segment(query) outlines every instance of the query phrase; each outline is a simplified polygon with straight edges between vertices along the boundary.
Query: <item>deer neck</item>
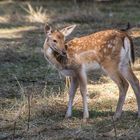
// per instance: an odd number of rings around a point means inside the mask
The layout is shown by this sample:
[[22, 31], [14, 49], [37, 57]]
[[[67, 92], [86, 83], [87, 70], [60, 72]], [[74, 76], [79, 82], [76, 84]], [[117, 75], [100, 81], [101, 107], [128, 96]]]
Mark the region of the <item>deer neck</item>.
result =
[[68, 60], [67, 54], [61, 54], [58, 52], [54, 50], [53, 49], [53, 54], [55, 58], [60, 64], [63, 68], [66, 64], [67, 66]]

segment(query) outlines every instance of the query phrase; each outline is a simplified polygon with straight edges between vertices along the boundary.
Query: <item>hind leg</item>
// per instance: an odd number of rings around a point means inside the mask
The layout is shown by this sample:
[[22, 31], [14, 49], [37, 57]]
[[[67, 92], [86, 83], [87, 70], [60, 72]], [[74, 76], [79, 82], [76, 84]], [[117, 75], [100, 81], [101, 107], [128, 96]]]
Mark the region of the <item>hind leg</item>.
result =
[[116, 68], [112, 66], [113, 67], [104, 67], [106, 72], [110, 77], [117, 85], [119, 90], [119, 97], [117, 105], [115, 114], [114, 115], [114, 120], [117, 120], [119, 117], [120, 119], [120, 117], [122, 113], [122, 109], [125, 99], [129, 84], [128, 83], [122, 75], [117, 69], [118, 68]]
[[130, 66], [128, 65], [126, 66], [122, 66], [124, 67], [120, 68], [120, 70], [123, 76], [128, 80], [131, 85], [136, 97], [138, 108], [138, 116], [140, 119], [140, 90], [139, 81], [133, 72]]

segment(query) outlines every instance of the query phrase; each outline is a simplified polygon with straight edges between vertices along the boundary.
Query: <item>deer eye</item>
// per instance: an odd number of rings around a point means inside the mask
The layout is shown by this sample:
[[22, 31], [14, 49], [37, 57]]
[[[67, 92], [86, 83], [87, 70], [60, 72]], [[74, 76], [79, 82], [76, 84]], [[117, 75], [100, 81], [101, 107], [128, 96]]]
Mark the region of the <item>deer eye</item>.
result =
[[57, 40], [53, 40], [54, 43], [57, 43]]

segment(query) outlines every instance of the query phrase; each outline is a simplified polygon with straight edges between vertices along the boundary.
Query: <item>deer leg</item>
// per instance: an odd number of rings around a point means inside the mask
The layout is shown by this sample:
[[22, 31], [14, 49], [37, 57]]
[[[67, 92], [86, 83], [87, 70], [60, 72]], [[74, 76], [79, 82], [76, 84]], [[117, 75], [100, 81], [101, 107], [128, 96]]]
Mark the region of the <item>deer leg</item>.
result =
[[82, 96], [83, 104], [83, 119], [87, 120], [85, 119], [89, 118], [89, 114], [87, 100], [87, 92], [88, 94], [87, 87], [87, 76], [85, 72], [86, 71], [80, 70], [82, 71], [78, 72], [78, 78], [80, 87], [80, 91]]
[[138, 108], [138, 116], [140, 119], [140, 88], [139, 81], [133, 72], [130, 66], [126, 66], [128, 67], [124, 66], [126, 67], [121, 68], [121, 71], [124, 77], [128, 80], [131, 85], [136, 97]]
[[116, 111], [114, 115], [114, 120], [115, 120], [119, 119], [122, 113], [122, 110], [126, 95], [129, 85], [127, 81], [120, 75], [118, 73], [118, 76], [121, 76], [113, 81], [117, 82], [116, 83], [119, 89], [119, 99], [117, 105]]
[[115, 120], [119, 119], [122, 113], [122, 109], [125, 99], [126, 95], [129, 85], [127, 81], [125, 79], [121, 74], [121, 73], [117, 71], [117, 68], [116, 71], [114, 67], [114, 70], [109, 69], [105, 69], [107, 73], [111, 78], [117, 85], [119, 90], [119, 97], [116, 110], [114, 116], [114, 120]]
[[69, 96], [68, 107], [65, 117], [68, 118], [72, 116], [72, 109], [73, 101], [76, 91], [78, 87], [78, 81], [76, 77], [71, 77], [71, 83], [69, 91]]

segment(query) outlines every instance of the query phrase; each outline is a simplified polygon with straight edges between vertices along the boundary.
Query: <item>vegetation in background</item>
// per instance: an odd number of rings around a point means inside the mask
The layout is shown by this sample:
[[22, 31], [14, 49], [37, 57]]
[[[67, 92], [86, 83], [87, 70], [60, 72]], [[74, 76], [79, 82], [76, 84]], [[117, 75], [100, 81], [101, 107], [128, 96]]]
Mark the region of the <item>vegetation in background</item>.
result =
[[[118, 98], [118, 90], [116, 85], [101, 71], [95, 71], [94, 73], [90, 73], [88, 82], [90, 118], [88, 122], [84, 123], [82, 120], [82, 105], [81, 96], [78, 89], [74, 102], [73, 118], [69, 119], [64, 119], [68, 100], [68, 85], [65, 78], [60, 75], [58, 71], [48, 64], [41, 52], [45, 37], [44, 32], [44, 24], [47, 22], [56, 28], [61, 28], [71, 24], [77, 24], [77, 28], [68, 39], [85, 35], [94, 32], [110, 28], [116, 28], [121, 29], [125, 28], [128, 21], [133, 26], [139, 27], [140, 23], [140, 18], [139, 14], [140, 4], [138, 0], [134, 2], [129, 0], [117, 1], [108, 1], [104, 2], [94, 1], [78, 1], [73, 0], [69, 1], [63, 0], [49, 0], [45, 1], [41, 0], [33, 1], [10, 1], [0, 1], [0, 139], [12, 140], [10, 139], [19, 140], [25, 139], [38, 140], [91, 140], [95, 139], [100, 140], [140, 139], [140, 122], [136, 117], [137, 108], [134, 94], [131, 88], [129, 89], [125, 103], [122, 118], [116, 122], [113, 121], [112, 116], [114, 112]], [[136, 57], [136, 62], [134, 66], [134, 71], [140, 80], [140, 38], [134, 40]]]

